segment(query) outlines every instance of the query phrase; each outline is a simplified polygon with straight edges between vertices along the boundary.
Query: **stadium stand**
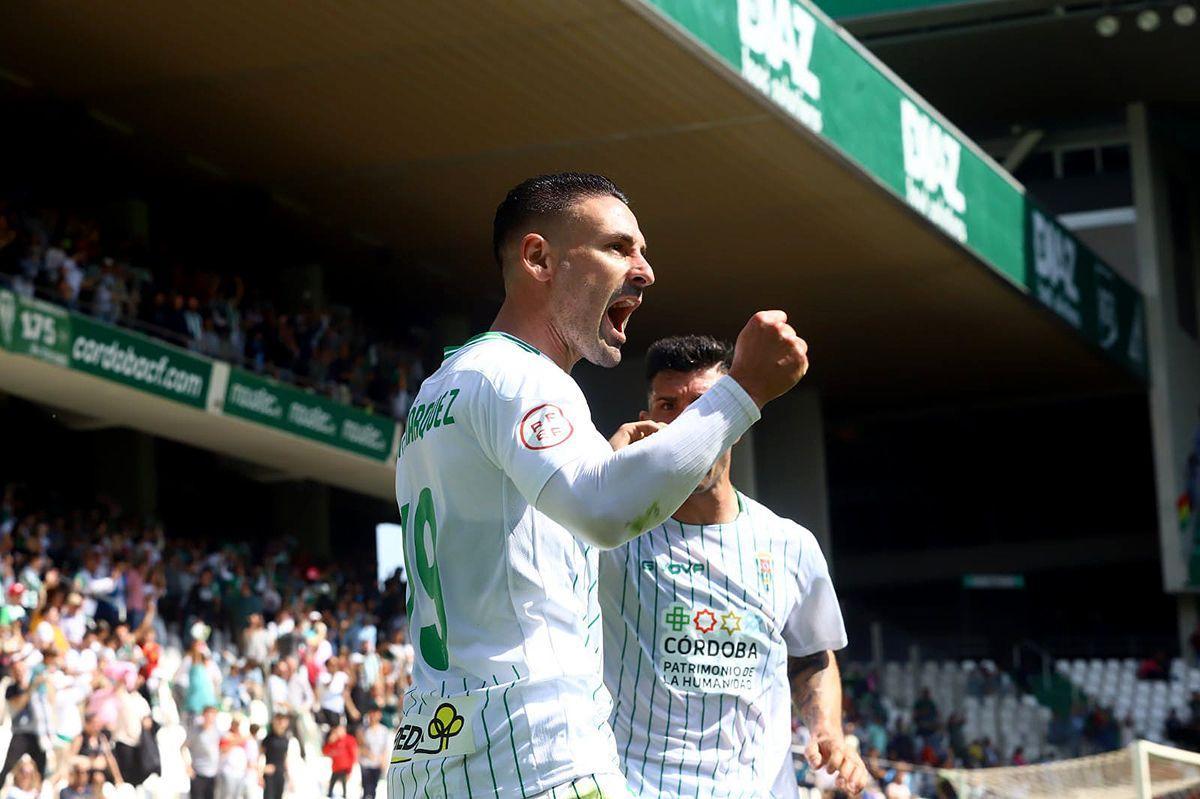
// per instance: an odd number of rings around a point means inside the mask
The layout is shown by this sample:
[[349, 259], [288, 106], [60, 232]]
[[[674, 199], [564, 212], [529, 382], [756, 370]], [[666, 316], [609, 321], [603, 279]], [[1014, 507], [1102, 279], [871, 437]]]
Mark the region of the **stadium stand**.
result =
[[[1058, 691], [1022, 692], [1017, 680], [990, 661], [887, 661], [878, 673], [868, 664], [848, 663], [843, 678], [846, 701], [846, 736], [861, 752], [874, 781], [864, 794], [869, 799], [912, 799], [953, 795], [981, 799], [1000, 797], [1103, 799], [1136, 796], [1193, 796], [1200, 783], [1200, 759], [1192, 753], [1200, 737], [1191, 722], [1200, 706], [1200, 672], [1180, 659], [1168, 660], [1142, 659], [1058, 660], [1053, 687], [1069, 686], [1064, 706], [1053, 709], [1038, 698], [1057, 703], [1063, 698]], [[799, 729], [794, 748], [799, 782], [816, 799], [836, 795], [826, 775], [809, 772], [803, 759], [804, 733]], [[1179, 749], [1152, 742], [1168, 740]]]
[[964, 661], [886, 662], [879, 680], [871, 680], [878, 688], [864, 691], [861, 682], [853, 675], [870, 673], [869, 667], [857, 663], [849, 669], [846, 690], [854, 699], [858, 726], [869, 732], [871, 723], [882, 722], [889, 732], [885, 752], [893, 759], [948, 767], [955, 763], [973, 766], [989, 766], [1042, 760], [1052, 755], [1047, 743], [1047, 731], [1052, 712], [1031, 695], [1019, 692], [1010, 676], [999, 670], [994, 662]]
[[0, 782], [3, 797], [176, 796], [188, 792], [188, 776], [180, 752], [185, 741], [196, 772], [201, 772], [204, 709], [216, 708], [220, 755], [212, 761], [213, 776], [230, 788], [260, 785], [267, 772], [258, 740], [274, 715], [287, 720], [279, 727], [296, 741], [283, 741], [296, 796], [316, 796], [329, 779], [331, 746], [321, 744], [334, 729], [347, 728], [363, 747], [355, 756], [361, 764], [380, 747], [366, 717], [377, 709], [386, 725], [397, 719], [412, 655], [402, 628], [404, 595], [398, 578], [377, 589], [371, 575], [348, 566], [317, 568], [288, 541], [257, 547], [171, 538], [160, 525], [131, 518], [104, 497], [87, 507], [59, 508], [44, 502], [38, 492], [10, 483], [0, 496], [0, 683], [7, 701], [0, 745], [6, 752]]
[[1198, 738], [1191, 730], [1200, 707], [1200, 669], [1178, 658], [1170, 659], [1167, 669], [1158, 669], [1153, 659], [1142, 661], [1132, 658], [1120, 659], [1058, 660], [1055, 669], [1082, 693], [1102, 706], [1110, 707], [1118, 718], [1130, 718], [1136, 736], [1161, 743], [1170, 740], [1194, 745]]
[[372, 333], [345, 307], [319, 307], [310, 303], [288, 308], [244, 276], [188, 267], [171, 254], [148, 254], [145, 246], [123, 241], [111, 242], [100, 224], [88, 214], [64, 209], [24, 208], [0, 202], [0, 280], [20, 295], [48, 300], [107, 322], [129, 327], [200, 353], [315, 390], [341, 402], [366, 407], [403, 421], [423, 375], [420, 352]]

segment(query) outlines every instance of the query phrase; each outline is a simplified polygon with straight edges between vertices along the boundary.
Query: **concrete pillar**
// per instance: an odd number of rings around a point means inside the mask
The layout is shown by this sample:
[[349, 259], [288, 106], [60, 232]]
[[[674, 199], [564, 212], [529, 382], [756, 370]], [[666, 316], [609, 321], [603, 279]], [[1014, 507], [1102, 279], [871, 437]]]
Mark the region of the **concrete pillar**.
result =
[[762, 419], [754, 428], [753, 443], [757, 499], [777, 514], [791, 519], [811, 530], [819, 542], [826, 557], [832, 565], [832, 554], [823, 416], [820, 396], [815, 389], [797, 389], [770, 403], [765, 409]]
[[327, 485], [310, 481], [288, 481], [275, 484], [271, 487], [272, 517], [273, 527], [279, 535], [293, 535], [299, 543], [301, 551], [319, 560], [328, 559], [331, 554], [330, 517], [330, 489]]
[[[1186, 465], [1198, 433], [1196, 410], [1200, 403], [1200, 344], [1180, 325], [1177, 279], [1184, 269], [1196, 270], [1196, 247], [1192, 247], [1191, 263], [1184, 263], [1187, 248], [1179, 248], [1180, 236], [1191, 236], [1194, 243], [1200, 234], [1195, 218], [1183, 223], [1177, 214], [1173, 226], [1169, 179], [1188, 174], [1184, 166], [1195, 167], [1195, 160], [1173, 151], [1155, 136], [1153, 116], [1144, 104], [1134, 104], [1128, 110], [1136, 217], [1136, 236], [1140, 286], [1145, 300], [1150, 379], [1150, 402], [1163, 581], [1168, 593], [1200, 586], [1200, 543], [1195, 540], [1200, 527], [1194, 520], [1190, 530], [1182, 530], [1176, 503], [1185, 490]], [[1187, 638], [1195, 624], [1194, 598], [1179, 598], [1180, 648], [1187, 653]], [[1194, 182], [1184, 187], [1195, 197], [1200, 195], [1200, 187]]]
[[1177, 627], [1180, 644], [1180, 654], [1189, 662], [1195, 664], [1192, 650], [1190, 646], [1189, 639], [1200, 621], [1200, 615], [1197, 608], [1197, 598], [1195, 594], [1178, 594], [1177, 599]]

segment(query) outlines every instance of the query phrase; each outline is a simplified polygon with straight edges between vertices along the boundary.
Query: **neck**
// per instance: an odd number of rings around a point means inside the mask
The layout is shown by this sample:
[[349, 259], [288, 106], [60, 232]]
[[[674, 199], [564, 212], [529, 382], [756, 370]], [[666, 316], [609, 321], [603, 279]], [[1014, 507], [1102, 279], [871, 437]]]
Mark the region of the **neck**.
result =
[[581, 356], [573, 352], [566, 339], [554, 326], [545, 314], [518, 301], [510, 296], [503, 303], [490, 329], [514, 336], [535, 347], [548, 357], [564, 371], [569, 373]]
[[739, 513], [739, 503], [736, 492], [726, 472], [710, 490], [692, 494], [675, 513], [672, 518], [685, 524], [704, 525], [729, 523], [735, 520]]

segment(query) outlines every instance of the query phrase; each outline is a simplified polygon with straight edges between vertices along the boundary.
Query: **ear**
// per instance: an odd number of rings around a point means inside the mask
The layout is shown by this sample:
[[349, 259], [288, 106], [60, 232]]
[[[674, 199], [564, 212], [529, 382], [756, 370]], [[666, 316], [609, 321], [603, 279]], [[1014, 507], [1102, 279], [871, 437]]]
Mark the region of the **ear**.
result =
[[551, 264], [551, 248], [549, 243], [542, 235], [535, 233], [528, 233], [520, 241], [518, 253], [518, 267], [535, 280], [544, 283], [550, 280], [553, 270]]
[[649, 419], [649, 415], [647, 411], [643, 410], [639, 412], [639, 421], [645, 421]]

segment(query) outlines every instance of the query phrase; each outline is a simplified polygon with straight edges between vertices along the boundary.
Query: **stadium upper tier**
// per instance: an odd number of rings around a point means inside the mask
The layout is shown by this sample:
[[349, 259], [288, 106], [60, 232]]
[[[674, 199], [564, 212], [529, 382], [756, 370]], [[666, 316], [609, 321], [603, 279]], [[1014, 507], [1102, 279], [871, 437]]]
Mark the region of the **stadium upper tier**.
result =
[[66, 411], [64, 421], [84, 429], [121, 425], [236, 456], [290, 478], [310, 478], [380, 497], [389, 497], [399, 426], [392, 418], [374, 415], [327, 398], [114, 325], [0, 288], [0, 389]]
[[[205, 260], [175, 241], [167, 253], [148, 253], [148, 235], [113, 231], [85, 213], [7, 202], [0, 196], [0, 285], [28, 298], [41, 298], [94, 317], [273, 378], [403, 421], [423, 372], [419, 345], [404, 346], [368, 331], [349, 307], [314, 303], [311, 294], [291, 304], [262, 290], [271, 278], [245, 276], [235, 268], [221, 273], [198, 267], [185, 267], [182, 261]], [[191, 235], [201, 235], [200, 225], [194, 225]]]
[[181, 9], [144, 4], [89, 10], [45, 6], [0, 11], [0, 102], [55, 100], [81, 103], [120, 136], [170, 149], [215, 176], [267, 187], [294, 209], [392, 248], [480, 300], [494, 300], [500, 284], [490, 257], [490, 214], [505, 189], [530, 174], [568, 168], [608, 173], [629, 192], [647, 236], [659, 281], [631, 329], [635, 352], [653, 337], [698, 327], [733, 336], [750, 313], [769, 303], [788, 309], [814, 348], [814, 378], [831, 397], [971, 391], [1020, 393], [1131, 388], [1146, 371], [1140, 294], [1043, 211], [1008, 174], [808, 1], [694, 3], [671, 0], [475, 2], [457, 4], [340, 5], [335, 8], [220, 2]]

